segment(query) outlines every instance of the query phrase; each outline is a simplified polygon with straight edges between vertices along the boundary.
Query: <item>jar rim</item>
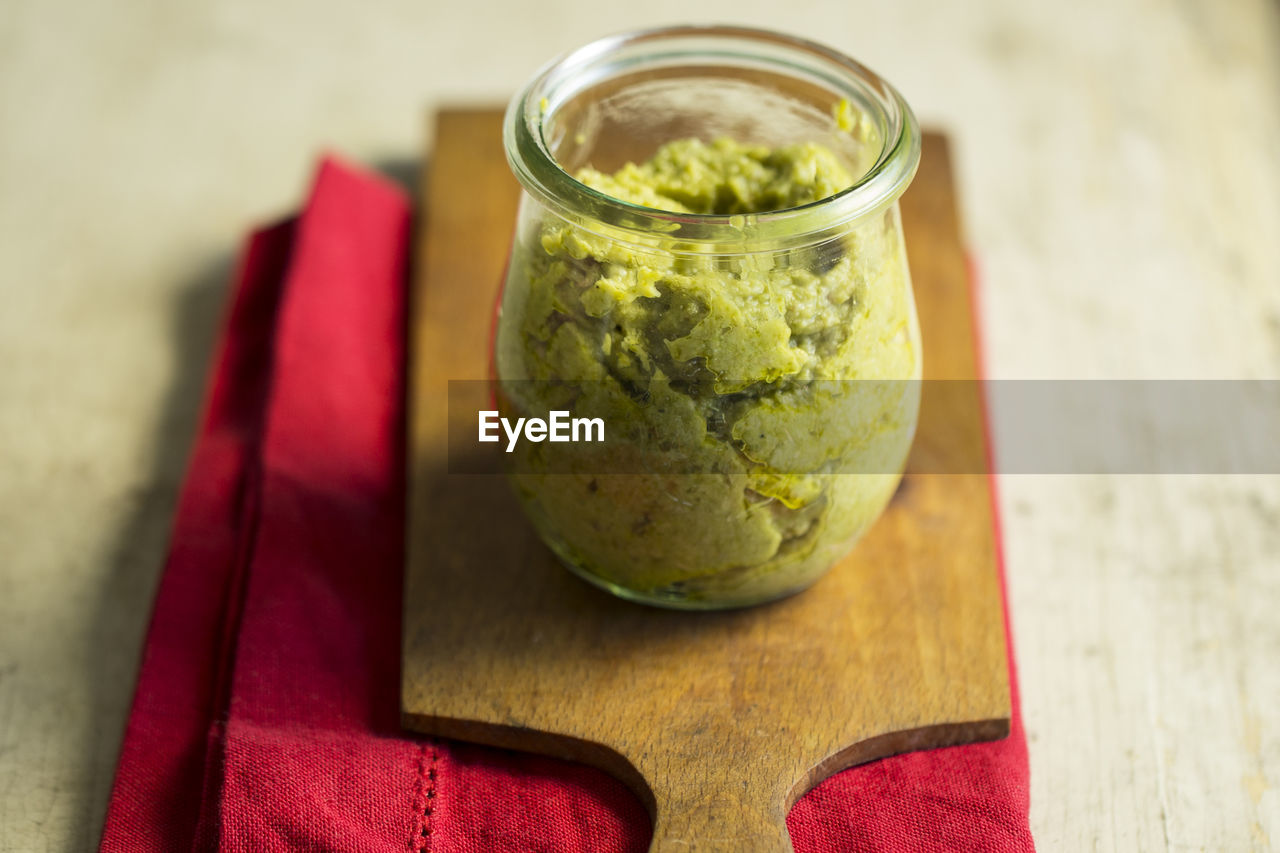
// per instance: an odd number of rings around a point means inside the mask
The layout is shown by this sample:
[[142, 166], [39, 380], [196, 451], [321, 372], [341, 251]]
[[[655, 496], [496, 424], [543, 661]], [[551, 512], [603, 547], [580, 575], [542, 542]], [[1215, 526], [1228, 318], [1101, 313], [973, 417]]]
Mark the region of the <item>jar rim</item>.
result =
[[[666, 235], [688, 252], [723, 251], [726, 244], [762, 243], [803, 245], [817, 241], [896, 202], [916, 174], [922, 141], [914, 114], [899, 92], [875, 73], [847, 55], [817, 42], [767, 29], [727, 25], [684, 25], [623, 32], [593, 41], [546, 63], [511, 101], [504, 117], [504, 144], [511, 169], [525, 190], [563, 217], [591, 230], [593, 224], [640, 237]], [[557, 161], [544, 135], [544, 119], [574, 95], [620, 71], [632, 70], [645, 59], [707, 59], [748, 61], [780, 74], [808, 73], [845, 94], [854, 95], [880, 129], [880, 150], [874, 163], [848, 187], [835, 194], [800, 206], [750, 214], [705, 214], [668, 211], [618, 199], [580, 181]], [[622, 64], [612, 63], [622, 52], [638, 49], [649, 51]], [[707, 51], [710, 42], [724, 45], [720, 50]]]

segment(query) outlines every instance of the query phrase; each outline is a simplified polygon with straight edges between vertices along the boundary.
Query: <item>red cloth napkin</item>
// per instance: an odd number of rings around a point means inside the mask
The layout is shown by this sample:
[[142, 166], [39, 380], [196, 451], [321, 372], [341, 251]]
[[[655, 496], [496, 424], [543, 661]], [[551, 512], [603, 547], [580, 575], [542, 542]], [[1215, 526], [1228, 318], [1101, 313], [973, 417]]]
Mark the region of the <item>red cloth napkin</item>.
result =
[[[330, 159], [322, 164], [302, 216], [252, 235], [245, 250], [214, 369], [207, 407], [178, 508], [172, 545], [155, 606], [102, 841], [103, 851], [431, 851], [435, 853], [504, 853], [508, 851], [644, 851], [650, 834], [648, 816], [624, 786], [595, 770], [545, 758], [408, 735], [398, 729], [401, 588], [404, 532], [404, 317], [410, 207], [399, 191], [380, 179]], [[797, 851], [907, 850], [1022, 851], [1033, 849], [1028, 827], [1028, 770], [1015, 684], [1013, 733], [1003, 741], [908, 754], [847, 770], [825, 781], [798, 803], [787, 820]]]

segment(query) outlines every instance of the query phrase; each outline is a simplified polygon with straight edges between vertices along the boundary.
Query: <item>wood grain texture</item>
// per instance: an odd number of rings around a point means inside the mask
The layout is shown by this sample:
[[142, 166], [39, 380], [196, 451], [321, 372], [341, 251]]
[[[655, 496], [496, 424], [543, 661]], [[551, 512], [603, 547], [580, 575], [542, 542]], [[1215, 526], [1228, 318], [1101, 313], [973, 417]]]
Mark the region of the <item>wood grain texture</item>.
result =
[[[488, 331], [514, 219], [517, 190], [502, 158], [498, 115], [489, 111], [441, 114], [425, 203], [412, 312], [410, 553], [406, 589], [402, 712], [405, 725], [420, 731], [589, 762], [628, 782], [655, 817], [653, 850], [791, 850], [784, 819], [791, 804], [820, 779], [844, 767], [899, 751], [1003, 736], [1008, 731], [1009, 695], [988, 483], [982, 475], [927, 475], [928, 455], [957, 453], [957, 442], [983, 441], [976, 397], [924, 402], [919, 438], [903, 485], [885, 515], [849, 556], [808, 592], [759, 608], [707, 614], [660, 611], [620, 601], [571, 577], [536, 538], [501, 477], [447, 474], [447, 381], [486, 376]], [[928, 378], [969, 378], [976, 375], [969, 298], [945, 140], [928, 135], [920, 174], [902, 204], [924, 340]]]

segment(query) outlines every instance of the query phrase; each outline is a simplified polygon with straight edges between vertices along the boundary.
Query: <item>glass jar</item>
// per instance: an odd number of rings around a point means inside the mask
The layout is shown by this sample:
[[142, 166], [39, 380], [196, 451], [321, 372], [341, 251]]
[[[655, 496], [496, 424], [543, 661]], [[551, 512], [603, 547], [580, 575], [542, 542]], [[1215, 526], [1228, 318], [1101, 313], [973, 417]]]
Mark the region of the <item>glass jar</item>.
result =
[[511, 451], [511, 480], [538, 533], [569, 568], [585, 579], [630, 600], [669, 607], [710, 610], [756, 604], [803, 590], [830, 568], [881, 513], [896, 488], [916, 426], [921, 370], [920, 340], [897, 203], [919, 165], [920, 135], [912, 113], [897, 91], [855, 61], [820, 45], [767, 31], [728, 27], [677, 27], [608, 37], [546, 65], [512, 102], [505, 117], [505, 152], [523, 190], [494, 341], [498, 401], [504, 417], [551, 420], [561, 411], [560, 440], [527, 430]]

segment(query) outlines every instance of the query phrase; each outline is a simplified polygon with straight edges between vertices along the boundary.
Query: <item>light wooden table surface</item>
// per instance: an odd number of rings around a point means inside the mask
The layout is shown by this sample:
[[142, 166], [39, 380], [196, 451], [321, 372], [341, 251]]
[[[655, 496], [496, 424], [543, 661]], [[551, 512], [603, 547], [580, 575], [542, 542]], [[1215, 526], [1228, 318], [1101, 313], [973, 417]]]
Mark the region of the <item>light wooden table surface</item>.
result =
[[[0, 851], [88, 850], [96, 845], [149, 608], [192, 430], [232, 254], [247, 226], [284, 214], [301, 198], [315, 153], [328, 146], [405, 176], [413, 169], [427, 112], [445, 104], [502, 100], [549, 56], [610, 31], [684, 20], [688, 3], [658, 0], [623, 8], [565, 0], [504, 6], [395, 0], [307, 3], [8, 0], [0, 11], [0, 639]], [[1080, 3], [766, 2], [718, 0], [698, 6], [700, 18], [783, 28], [835, 44], [897, 83], [926, 123], [945, 126], [954, 137], [968, 236], [983, 275], [981, 309], [992, 376], [1036, 378], [1280, 378], [1280, 8], [1268, 0], [1086, 0]], [[1015, 632], [1032, 764], [1032, 826], [1042, 850], [1262, 850], [1280, 846], [1280, 477], [1023, 476], [1000, 479]]]

